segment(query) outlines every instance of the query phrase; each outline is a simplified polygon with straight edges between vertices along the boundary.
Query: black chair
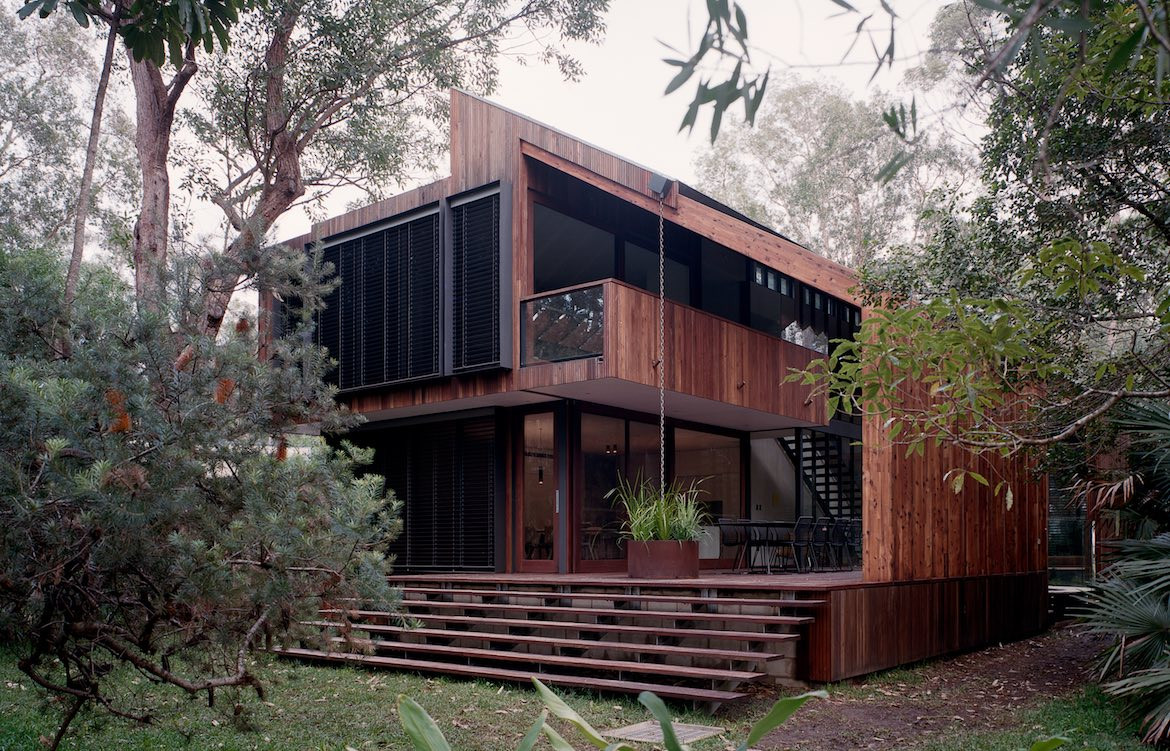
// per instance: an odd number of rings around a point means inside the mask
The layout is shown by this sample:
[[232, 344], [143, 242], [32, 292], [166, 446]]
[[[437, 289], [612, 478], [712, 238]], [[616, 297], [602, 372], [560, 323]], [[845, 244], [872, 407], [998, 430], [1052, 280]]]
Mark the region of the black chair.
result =
[[743, 567], [748, 550], [749, 535], [747, 526], [741, 521], [721, 517], [718, 521], [721, 547], [739, 548], [733, 567], [737, 570]]
[[855, 517], [850, 520], [850, 524], [848, 534], [848, 544], [851, 557], [856, 565], [860, 565], [862, 558], [862, 544], [863, 532], [862, 519]]
[[849, 544], [849, 532], [853, 520], [849, 518], [837, 518], [832, 524], [829, 534], [829, 548], [834, 558], [835, 568], [840, 569], [854, 567]]
[[810, 543], [815, 570], [823, 570], [826, 566], [826, 561], [830, 564], [834, 563], [834, 555], [832, 550], [830, 533], [835, 521], [831, 517], [816, 520], [812, 526], [811, 543]]
[[799, 517], [791, 535], [779, 542], [777, 548], [781, 553], [781, 564], [786, 565], [787, 558], [785, 552], [790, 553], [797, 572], [802, 573], [813, 561], [812, 535], [814, 522], [812, 517]]

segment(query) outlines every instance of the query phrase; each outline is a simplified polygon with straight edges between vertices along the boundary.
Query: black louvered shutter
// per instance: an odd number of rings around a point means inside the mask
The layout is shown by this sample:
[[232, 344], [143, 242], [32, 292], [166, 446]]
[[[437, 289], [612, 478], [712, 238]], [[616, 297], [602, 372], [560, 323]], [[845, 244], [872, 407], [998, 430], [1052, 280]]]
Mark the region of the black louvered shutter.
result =
[[362, 239], [343, 242], [339, 247], [339, 271], [341, 279], [339, 309], [340, 326], [338, 386], [342, 389], [350, 389], [361, 385], [361, 357], [363, 344], [362, 327], [363, 306], [362, 301], [363, 284], [362, 273]]
[[497, 497], [502, 490], [498, 485], [498, 452], [503, 445], [497, 440], [495, 418], [485, 417], [441, 422], [353, 434], [354, 443], [375, 448], [376, 461], [373, 471], [380, 472], [402, 505], [402, 532], [387, 550], [395, 556], [395, 570], [401, 572], [477, 570], [494, 570], [496, 553], [495, 520]]
[[[341, 288], [338, 286], [322, 298], [323, 308], [317, 315], [316, 338], [317, 344], [326, 349], [333, 359], [339, 359], [340, 345], [340, 310]], [[335, 275], [340, 273], [339, 254], [340, 246], [334, 245], [323, 249], [323, 261], [332, 265]], [[338, 384], [338, 369], [335, 367], [325, 374], [325, 380], [334, 385]]]
[[387, 304], [385, 262], [386, 232], [377, 232], [362, 238], [362, 277], [360, 331], [362, 354], [361, 370], [357, 385], [376, 385], [386, 382], [386, 334]]
[[415, 378], [439, 374], [440, 349], [439, 332], [439, 276], [440, 254], [438, 214], [417, 219], [409, 223], [408, 298], [409, 336], [408, 355], [408, 377]]
[[495, 194], [452, 207], [452, 312], [452, 365], [455, 372], [501, 365], [500, 329], [500, 196]]
[[459, 481], [460, 492], [457, 516], [460, 526], [460, 541], [457, 564], [461, 568], [480, 570], [493, 570], [495, 562], [495, 511], [497, 456], [496, 428], [493, 419], [465, 420], [461, 426]]

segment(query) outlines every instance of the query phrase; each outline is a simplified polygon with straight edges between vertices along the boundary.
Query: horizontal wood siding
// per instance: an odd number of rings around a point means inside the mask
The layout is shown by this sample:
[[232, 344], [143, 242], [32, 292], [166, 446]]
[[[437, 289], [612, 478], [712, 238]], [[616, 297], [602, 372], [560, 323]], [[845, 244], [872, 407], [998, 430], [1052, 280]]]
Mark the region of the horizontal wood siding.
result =
[[808, 678], [820, 682], [836, 681], [934, 657], [980, 648], [995, 643], [1020, 639], [1042, 631], [1047, 615], [1047, 572], [1035, 572], [873, 585], [838, 589], [823, 593], [828, 603], [808, 632]]

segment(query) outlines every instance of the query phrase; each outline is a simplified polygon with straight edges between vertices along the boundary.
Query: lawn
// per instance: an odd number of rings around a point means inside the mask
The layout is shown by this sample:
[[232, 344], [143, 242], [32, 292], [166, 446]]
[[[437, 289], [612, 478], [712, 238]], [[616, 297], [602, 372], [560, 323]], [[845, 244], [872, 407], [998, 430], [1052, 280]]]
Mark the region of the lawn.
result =
[[[206, 696], [190, 697], [127, 674], [117, 686], [126, 706], [157, 706], [155, 725], [141, 728], [96, 711], [78, 718], [62, 748], [78, 750], [313, 749], [410, 749], [395, 712], [395, 698], [401, 693], [413, 697], [433, 715], [454, 748], [481, 751], [511, 751], [541, 711], [534, 693], [521, 686], [461, 681], [339, 667], [319, 667], [264, 657], [259, 666], [268, 680], [267, 702], [250, 693], [220, 692], [214, 709], [207, 706]], [[1134, 751], [1144, 748], [1131, 732], [1118, 732], [1113, 708], [1095, 688], [1086, 687], [1021, 711], [1003, 727], [980, 733], [952, 731], [934, 738], [887, 747], [917, 745], [929, 751], [1018, 751], [1039, 737], [1063, 733], [1073, 738], [1070, 748], [1095, 748], [1104, 751]], [[0, 650], [0, 751], [35, 748], [39, 736], [53, 734], [56, 712], [19, 672], [12, 652]], [[761, 695], [715, 717], [679, 709], [680, 721], [723, 725], [730, 733], [695, 745], [695, 751], [721, 751], [744, 736], [750, 721], [763, 715], [774, 698]], [[563, 692], [571, 705], [598, 728], [608, 728], [648, 719], [647, 713], [634, 699]], [[892, 685], [913, 685], [930, 665], [881, 674], [847, 686], [828, 687], [831, 694], [849, 701], [882, 701]]]

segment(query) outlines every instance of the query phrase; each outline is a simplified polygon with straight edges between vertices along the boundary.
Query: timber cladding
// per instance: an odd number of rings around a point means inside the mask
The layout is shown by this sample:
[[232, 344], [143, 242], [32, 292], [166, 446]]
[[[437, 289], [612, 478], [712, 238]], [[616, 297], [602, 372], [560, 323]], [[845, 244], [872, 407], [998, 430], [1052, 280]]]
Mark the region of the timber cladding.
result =
[[1047, 614], [1047, 572], [966, 577], [916, 582], [896, 582], [830, 590], [817, 596], [829, 600], [808, 632], [808, 679], [819, 682], [836, 681], [922, 660], [1031, 636], [1045, 629]]
[[[953, 444], [927, 442], [922, 455], [907, 456], [906, 445], [891, 444], [879, 418], [872, 417], [863, 422], [863, 569], [866, 582], [902, 581], [1047, 571], [1047, 477], [1037, 470], [1031, 458], [1021, 455], [1006, 458], [974, 455]], [[955, 494], [945, 475], [956, 467], [978, 472], [990, 480], [989, 488], [967, 478], [961, 493]], [[906, 407], [925, 403], [924, 386], [904, 389]], [[1013, 491], [1010, 505], [1005, 493], [995, 494], [994, 488], [1001, 480]]]

